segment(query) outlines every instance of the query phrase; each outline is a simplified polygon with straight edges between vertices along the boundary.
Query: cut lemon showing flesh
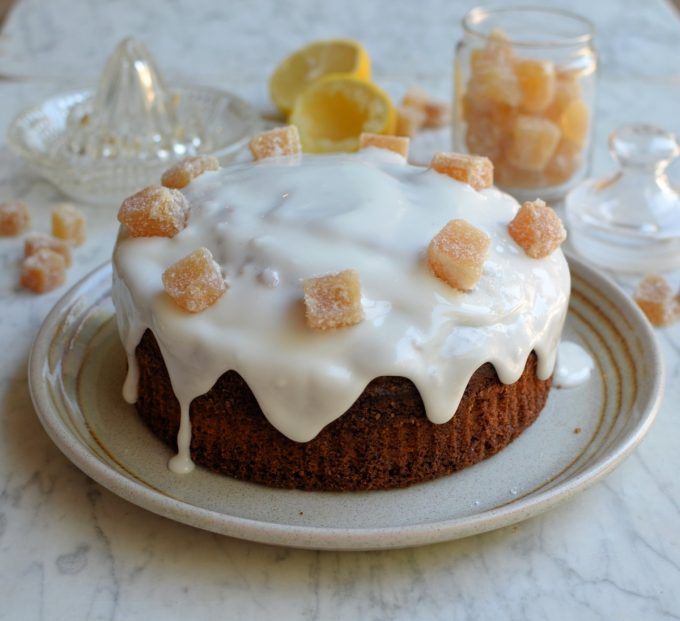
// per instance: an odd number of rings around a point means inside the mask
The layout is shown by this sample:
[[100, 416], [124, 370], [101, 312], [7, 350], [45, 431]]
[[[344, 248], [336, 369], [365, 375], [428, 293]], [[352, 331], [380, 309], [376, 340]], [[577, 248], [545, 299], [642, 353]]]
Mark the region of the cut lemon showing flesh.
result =
[[365, 80], [370, 80], [371, 72], [370, 61], [367, 51], [356, 41], [348, 39], [337, 39], [313, 42], [288, 56], [277, 66], [270, 81], [270, 91], [273, 102], [286, 115], [290, 114], [297, 96], [311, 83], [329, 74], [343, 74]]
[[298, 127], [303, 149], [307, 152], [318, 153], [342, 151], [354, 151], [358, 149], [360, 133], [365, 132], [379, 134], [394, 134], [396, 115], [395, 110], [387, 94], [373, 83], [350, 77], [330, 75], [315, 82], [306, 88], [296, 100], [290, 122]]

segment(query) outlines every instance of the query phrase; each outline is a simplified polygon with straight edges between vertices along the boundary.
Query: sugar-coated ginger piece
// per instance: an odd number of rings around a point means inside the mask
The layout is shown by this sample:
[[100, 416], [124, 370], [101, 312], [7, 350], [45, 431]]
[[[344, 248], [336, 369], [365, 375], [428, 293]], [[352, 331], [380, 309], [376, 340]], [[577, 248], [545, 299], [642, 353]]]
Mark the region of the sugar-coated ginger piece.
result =
[[584, 145], [588, 132], [589, 124], [589, 113], [588, 108], [582, 99], [575, 99], [569, 103], [563, 112], [560, 118], [559, 123], [563, 137], [581, 147]]
[[40, 248], [33, 254], [24, 259], [21, 267], [20, 282], [22, 286], [36, 293], [44, 293], [50, 291], [63, 284], [65, 280], [66, 268], [66, 262], [63, 255], [48, 248]]
[[316, 330], [325, 330], [346, 327], [358, 324], [363, 318], [363, 308], [361, 302], [361, 288], [359, 275], [357, 271], [350, 269], [318, 277], [307, 278], [303, 280], [304, 301], [306, 313], [306, 320], [309, 327]]
[[52, 211], [52, 235], [57, 238], [66, 241], [75, 246], [81, 245], [86, 240], [86, 222], [84, 214], [72, 205], [67, 203], [56, 206]]
[[577, 77], [570, 73], [566, 73], [557, 71], [556, 76], [555, 89], [553, 98], [548, 107], [542, 111], [542, 115], [558, 123], [562, 114], [568, 105], [573, 101], [581, 97], [581, 87]]
[[159, 186], [149, 186], [124, 200], [118, 212], [118, 221], [125, 225], [131, 237], [167, 237], [172, 238], [185, 228], [189, 212], [189, 203], [182, 193], [177, 190]]
[[468, 91], [473, 101], [486, 101], [490, 103], [501, 104], [517, 107], [522, 100], [522, 93], [518, 79], [511, 66], [491, 64], [471, 75], [468, 85]]
[[426, 121], [426, 114], [423, 109], [411, 106], [399, 106], [397, 109], [397, 119], [395, 133], [397, 136], [410, 137], [414, 136], [424, 125]]
[[255, 160], [300, 154], [302, 150], [299, 133], [297, 127], [293, 125], [289, 125], [262, 132], [253, 137], [249, 144], [250, 150]]
[[558, 145], [561, 135], [560, 128], [548, 119], [525, 115], [519, 115], [515, 120], [511, 142], [506, 154], [508, 162], [517, 168], [532, 172], [542, 172], [548, 164]]
[[429, 267], [434, 275], [445, 282], [450, 286], [463, 291], [468, 291], [474, 288], [482, 274], [484, 264], [491, 241], [485, 233], [464, 220], [458, 219], [448, 222], [442, 229], [431, 241], [428, 247], [427, 256]]
[[166, 187], [170, 188], [179, 189], [186, 187], [192, 180], [206, 172], [211, 171], [215, 171], [219, 169], [219, 163], [217, 159], [211, 156], [202, 155], [185, 158], [164, 172], [161, 178], [161, 184]]
[[513, 219], [508, 226], [508, 231], [513, 240], [520, 246], [529, 257], [536, 259], [540, 259], [548, 256], [557, 249], [566, 238], [566, 232], [560, 219], [552, 208], [548, 207], [543, 200], [537, 200], [524, 202]]
[[40, 250], [45, 248], [56, 252], [61, 255], [64, 259], [66, 267], [70, 267], [72, 263], [72, 256], [71, 247], [69, 243], [63, 240], [44, 233], [32, 233], [24, 240], [24, 254], [26, 258], [35, 254]]
[[450, 120], [450, 106], [445, 102], [439, 101], [432, 99], [424, 89], [415, 86], [408, 89], [402, 98], [401, 105], [406, 108], [414, 108], [422, 111], [425, 114], [421, 125], [426, 128], [437, 128], [442, 127], [448, 124]]
[[497, 162], [501, 155], [505, 136], [505, 134], [502, 128], [492, 123], [490, 117], [482, 117], [474, 116], [469, 119], [466, 130], [465, 139], [467, 150], [472, 154], [488, 157], [492, 162]]
[[226, 292], [226, 284], [222, 275], [220, 267], [215, 261], [211, 253], [207, 248], [201, 247], [173, 264], [162, 273], [162, 280], [165, 291], [179, 307], [192, 313], [201, 312], [216, 302]]
[[644, 277], [634, 294], [634, 300], [653, 325], [657, 327], [665, 327], [680, 319], [680, 300], [678, 295], [674, 296], [670, 287], [662, 275], [650, 274]]
[[432, 169], [440, 173], [446, 174], [454, 179], [468, 184], [474, 189], [478, 191], [482, 189], [488, 188], [493, 185], [493, 164], [487, 157], [475, 155], [442, 152], [438, 152], [433, 157], [431, 164]]
[[408, 156], [410, 139], [408, 137], [396, 136], [389, 136], [363, 132], [360, 136], [359, 141], [360, 149], [374, 147], [391, 151], [397, 153], [405, 158], [409, 157]]
[[513, 58], [512, 46], [508, 37], [504, 32], [499, 29], [494, 29], [490, 34], [486, 46], [482, 48], [473, 48], [470, 55], [470, 63], [472, 74], [477, 74], [484, 71], [488, 66], [509, 65]]
[[9, 201], [4, 203], [0, 204], [0, 236], [17, 236], [27, 229], [31, 223], [31, 215], [27, 204], [22, 201]]
[[582, 149], [570, 140], [562, 139], [546, 167], [544, 173], [547, 183], [551, 185], [564, 183], [574, 175], [580, 166], [582, 161]]
[[516, 61], [514, 70], [517, 77], [522, 95], [520, 107], [524, 110], [531, 113], [538, 113], [547, 108], [553, 99], [556, 88], [556, 80], [553, 62], [535, 59], [524, 59]]

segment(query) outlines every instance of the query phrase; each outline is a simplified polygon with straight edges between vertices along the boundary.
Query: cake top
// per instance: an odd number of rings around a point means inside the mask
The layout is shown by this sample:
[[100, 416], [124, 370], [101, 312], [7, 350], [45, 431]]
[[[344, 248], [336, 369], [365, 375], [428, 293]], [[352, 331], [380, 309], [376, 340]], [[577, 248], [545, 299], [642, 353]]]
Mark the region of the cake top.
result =
[[[182, 404], [208, 391], [223, 372], [234, 369], [246, 380], [271, 424], [294, 441], [307, 441], [348, 409], [372, 379], [381, 376], [402, 376], [412, 380], [421, 393], [429, 419], [438, 424], [450, 420], [473, 372], [487, 361], [493, 363], [503, 383], [517, 381], [532, 350], [538, 354], [540, 378], [550, 377], [567, 307], [570, 283], [567, 264], [559, 248], [544, 258], [531, 258], [507, 231], [520, 206], [511, 197], [493, 188], [477, 190], [433, 169], [409, 165], [401, 155], [384, 149], [368, 148], [356, 154], [277, 157], [203, 173], [182, 189], [176, 204], [186, 200], [190, 208], [186, 225], [173, 237], [133, 237], [123, 226], [114, 254], [114, 295], [120, 331], [131, 365], [125, 398], [135, 401], [134, 350], [146, 328], [151, 329], [160, 345], [176, 395]], [[453, 220], [462, 220], [484, 238], [484, 261], [469, 291], [461, 291], [433, 273], [428, 245]], [[187, 312], [164, 290], [163, 272], [198, 249], [207, 249], [222, 272], [226, 286], [200, 313]], [[355, 308], [357, 320], [333, 329], [314, 329], [308, 305], [327, 275], [339, 276], [349, 292], [360, 286], [360, 308]]]

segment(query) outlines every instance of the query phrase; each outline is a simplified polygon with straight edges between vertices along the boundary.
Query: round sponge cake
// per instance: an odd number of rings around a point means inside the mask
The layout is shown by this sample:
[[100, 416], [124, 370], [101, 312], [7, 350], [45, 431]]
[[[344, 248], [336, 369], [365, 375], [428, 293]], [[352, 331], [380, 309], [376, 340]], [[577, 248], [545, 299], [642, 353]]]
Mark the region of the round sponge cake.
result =
[[[354, 155], [278, 157], [203, 173], [181, 191], [189, 208], [186, 225], [174, 237], [133, 237], [123, 225], [114, 253], [113, 297], [129, 367], [124, 392], [154, 433], [179, 452], [170, 464], [175, 471], [190, 471], [193, 462], [234, 477], [272, 486], [316, 490], [388, 489], [430, 480], [475, 463], [500, 451], [536, 419], [545, 403], [568, 302], [570, 283], [567, 265], [560, 249], [541, 259], [529, 258], [508, 233], [508, 225], [520, 208], [512, 198], [491, 187], [476, 189], [435, 170], [409, 165], [402, 156], [380, 149], [367, 149]], [[428, 265], [428, 244], [454, 219], [472, 224], [489, 243], [475, 285], [462, 292], [435, 276]], [[163, 288], [163, 271], [199, 248], [208, 248], [223, 275], [227, 290], [207, 309], [192, 314], [176, 305]], [[305, 285], [310, 279], [351, 270], [360, 282], [360, 311], [351, 326], [316, 330], [305, 314]]]

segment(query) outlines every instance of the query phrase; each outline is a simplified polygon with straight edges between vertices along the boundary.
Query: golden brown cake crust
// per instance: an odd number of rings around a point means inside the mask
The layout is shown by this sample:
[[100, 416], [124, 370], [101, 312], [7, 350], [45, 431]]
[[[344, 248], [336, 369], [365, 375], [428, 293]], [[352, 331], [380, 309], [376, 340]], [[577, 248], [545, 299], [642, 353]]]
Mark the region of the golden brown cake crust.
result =
[[[544, 405], [552, 381], [536, 378], [536, 355], [532, 353], [519, 380], [513, 384], [501, 384], [491, 363], [485, 364], [473, 374], [456, 413], [450, 421], [440, 425], [431, 423], [426, 417], [422, 400], [414, 384], [403, 377], [380, 377], [373, 380], [347, 412], [326, 427], [310, 442], [298, 443], [284, 436], [267, 421], [249, 387], [237, 372], [230, 371], [222, 375], [210, 391], [194, 400], [190, 408], [192, 430], [191, 457], [197, 464], [235, 478], [275, 487], [335, 491], [391, 489], [434, 479], [479, 462], [504, 448], [534, 422]], [[163, 359], [153, 334], [147, 329], [136, 351], [140, 371], [137, 410], [152, 431], [167, 444], [175, 449], [180, 416], [179, 409]]]

